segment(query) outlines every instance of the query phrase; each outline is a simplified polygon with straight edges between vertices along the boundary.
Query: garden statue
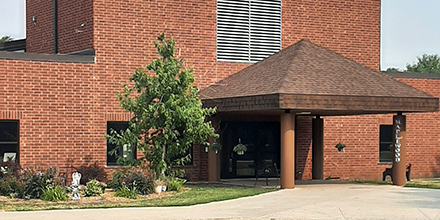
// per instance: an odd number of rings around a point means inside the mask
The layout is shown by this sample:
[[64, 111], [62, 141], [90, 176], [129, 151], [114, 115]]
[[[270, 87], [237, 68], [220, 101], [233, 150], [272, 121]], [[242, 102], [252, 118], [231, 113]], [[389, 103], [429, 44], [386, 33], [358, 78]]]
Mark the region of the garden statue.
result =
[[77, 172], [76, 172], [72, 174], [72, 182], [71, 186], [72, 190], [72, 200], [75, 201], [79, 200], [80, 199], [79, 188], [80, 181], [81, 177], [81, 173]]

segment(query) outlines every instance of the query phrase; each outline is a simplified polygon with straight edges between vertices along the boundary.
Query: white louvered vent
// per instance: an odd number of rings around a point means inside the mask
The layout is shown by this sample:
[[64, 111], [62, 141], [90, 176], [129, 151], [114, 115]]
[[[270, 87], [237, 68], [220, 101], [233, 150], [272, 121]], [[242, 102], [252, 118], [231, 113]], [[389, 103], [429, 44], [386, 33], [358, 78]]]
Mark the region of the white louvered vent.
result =
[[231, 62], [248, 62], [255, 63], [277, 52], [281, 49], [281, 0], [217, 0], [217, 60]]

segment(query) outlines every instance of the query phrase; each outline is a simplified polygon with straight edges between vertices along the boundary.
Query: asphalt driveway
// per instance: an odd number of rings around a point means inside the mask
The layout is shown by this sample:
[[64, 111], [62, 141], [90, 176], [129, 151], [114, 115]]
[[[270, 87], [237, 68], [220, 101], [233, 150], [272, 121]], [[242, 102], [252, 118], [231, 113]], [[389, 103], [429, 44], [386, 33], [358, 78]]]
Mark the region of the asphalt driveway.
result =
[[72, 219], [79, 220], [89, 219], [112, 220], [141, 219], [153, 220], [158, 219], [235, 219], [276, 220], [299, 219], [440, 219], [440, 190], [428, 189], [404, 188], [395, 186], [383, 185], [348, 184], [318, 184], [314, 185], [301, 185], [292, 190], [282, 190], [252, 197], [185, 207], [141, 208], [95, 209], [27, 212], [6, 212], [0, 213], [0, 220], [34, 220], [61, 219], [65, 220]]

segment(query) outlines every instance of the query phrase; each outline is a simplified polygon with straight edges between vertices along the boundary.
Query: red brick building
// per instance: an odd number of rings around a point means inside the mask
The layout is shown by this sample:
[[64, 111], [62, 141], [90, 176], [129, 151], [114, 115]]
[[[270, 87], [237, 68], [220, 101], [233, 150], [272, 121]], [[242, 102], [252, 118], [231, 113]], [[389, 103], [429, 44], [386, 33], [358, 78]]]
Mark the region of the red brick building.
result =
[[[380, 0], [309, 1], [287, 0], [239, 3], [225, 0], [193, 1], [127, 1], [79, 0], [75, 1], [59, 0], [26, 1], [26, 54], [0, 52], [0, 128], [13, 134], [14, 138], [0, 138], [0, 157], [9, 152], [16, 153], [17, 159], [22, 166], [45, 164], [63, 167], [77, 166], [94, 162], [110, 168], [114, 165], [107, 155], [107, 144], [104, 136], [109, 126], [123, 126], [123, 122], [129, 120], [129, 115], [121, 110], [116, 96], [136, 68], [140, 68], [157, 57], [152, 43], [159, 34], [163, 32], [177, 41], [178, 56], [183, 59], [188, 67], [193, 67], [197, 86], [203, 89], [245, 68], [279, 50], [306, 39], [315, 44], [328, 49], [373, 70], [378, 71], [380, 63]], [[380, 145], [384, 149], [392, 122], [392, 115], [363, 115], [361, 116], [324, 117], [323, 155], [324, 159], [323, 177], [378, 179], [382, 177], [382, 171], [391, 166], [391, 157], [380, 155]], [[438, 176], [440, 172], [439, 125], [439, 114], [435, 113], [407, 114], [407, 161], [413, 165], [412, 177], [427, 177]], [[312, 179], [312, 116], [298, 116], [296, 123], [296, 178], [301, 179]], [[440, 97], [438, 85], [440, 77], [428, 74], [392, 75], [397, 80], [436, 97]], [[208, 156], [203, 147], [193, 146], [193, 164], [185, 167], [192, 181], [208, 181]], [[217, 171], [221, 178], [245, 177], [254, 175], [245, 171], [238, 175], [236, 163]], [[334, 145], [341, 141], [347, 146], [344, 152], [338, 152]], [[269, 127], [279, 130], [279, 119], [275, 119]], [[250, 120], [257, 123], [271, 120], [260, 117]], [[240, 119], [230, 119], [239, 123]]]

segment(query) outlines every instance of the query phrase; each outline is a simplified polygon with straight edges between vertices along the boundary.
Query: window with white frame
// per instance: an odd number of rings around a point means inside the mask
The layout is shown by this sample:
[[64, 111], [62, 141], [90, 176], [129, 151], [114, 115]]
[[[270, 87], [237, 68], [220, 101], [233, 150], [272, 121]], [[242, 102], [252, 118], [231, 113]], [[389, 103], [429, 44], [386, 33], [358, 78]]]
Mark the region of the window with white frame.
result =
[[217, 0], [217, 61], [236, 62], [245, 62], [254, 63], [264, 59], [277, 52], [281, 49], [281, 0]]

